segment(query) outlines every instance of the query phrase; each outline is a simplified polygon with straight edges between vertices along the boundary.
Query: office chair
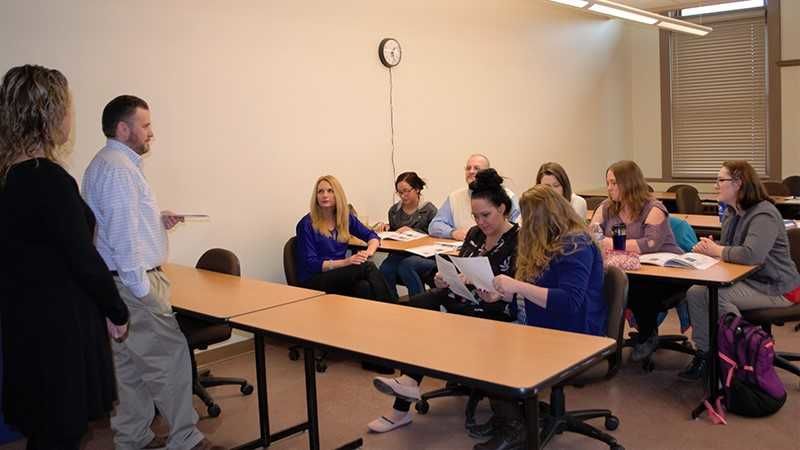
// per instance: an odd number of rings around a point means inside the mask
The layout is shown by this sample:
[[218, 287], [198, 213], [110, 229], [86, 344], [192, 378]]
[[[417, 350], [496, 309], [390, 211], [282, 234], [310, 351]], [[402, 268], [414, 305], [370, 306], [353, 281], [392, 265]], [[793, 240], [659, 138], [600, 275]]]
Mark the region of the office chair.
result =
[[[297, 278], [296, 265], [296, 237], [292, 236], [284, 245], [283, 254], [283, 264], [286, 281], [289, 286], [301, 287]], [[324, 373], [327, 369], [327, 364], [326, 360], [327, 355], [327, 351], [322, 351], [317, 355], [315, 355], [315, 367], [317, 372]], [[299, 359], [301, 354], [301, 350], [300, 346], [294, 345], [289, 348], [289, 359], [295, 361]]]
[[800, 175], [795, 175], [787, 177], [783, 180], [783, 183], [786, 187], [792, 196], [800, 197]]
[[[683, 251], [690, 252], [694, 246], [698, 241], [691, 226], [684, 220], [674, 216], [669, 216], [668, 219], [676, 241]], [[682, 334], [676, 335], [659, 335], [657, 350], [662, 349], [675, 351], [690, 355], [694, 355], [695, 351], [689, 342], [688, 337]], [[685, 293], [679, 293], [665, 300], [663, 305], [666, 310], [672, 309], [685, 300]], [[638, 335], [637, 331], [631, 331], [628, 338], [624, 342], [623, 347], [633, 347], [637, 341]], [[642, 368], [647, 372], [654, 371], [655, 367], [652, 356], [642, 361]]]
[[[773, 325], [781, 326], [790, 321], [800, 320], [800, 304], [795, 304], [789, 307], [773, 308], [764, 308], [741, 311], [742, 317], [749, 322], [755, 324], [760, 325], [765, 331], [771, 335], [771, 329]], [[800, 367], [791, 363], [791, 361], [800, 361], [800, 354], [796, 353], [780, 352], [776, 351], [775, 356], [774, 365], [790, 372], [800, 377]], [[792, 229], [786, 231], [789, 239], [790, 252], [793, 260], [799, 271], [800, 269], [800, 229]]]
[[693, 187], [692, 185], [686, 184], [677, 184], [669, 187], [666, 191], [666, 192], [673, 193], [677, 193], [678, 190], [683, 187]]
[[[227, 323], [215, 323], [178, 313], [176, 318], [189, 346], [192, 370], [193, 394], [198, 396], [206, 406], [209, 416], [216, 417], [220, 415], [222, 409], [213, 400], [206, 388], [223, 385], [240, 385], [240, 392], [244, 395], [251, 395], [254, 387], [244, 378], [212, 377], [209, 370], [198, 372], [194, 350], [206, 350], [208, 346], [228, 340], [231, 336], [232, 329]], [[240, 276], [240, 266], [239, 261], [235, 254], [225, 249], [214, 248], [205, 252], [197, 262], [196, 268], [232, 275]]]
[[616, 267], [607, 267], [604, 280], [604, 294], [608, 307], [608, 314], [606, 336], [616, 341], [616, 350], [607, 358], [588, 367], [583, 371], [562, 383], [555, 385], [551, 390], [549, 403], [540, 402], [540, 408], [544, 411], [540, 445], [543, 449], [553, 437], [564, 432], [571, 432], [581, 434], [608, 444], [611, 450], [625, 450], [614, 437], [586, 423], [587, 420], [604, 417], [604, 427], [611, 432], [619, 427], [619, 418], [613, 415], [610, 410], [602, 409], [566, 411], [564, 387], [568, 386], [581, 387], [591, 383], [610, 379], [618, 372], [621, 361], [624, 326], [624, 311], [627, 300], [628, 279], [624, 272]]
[[677, 212], [683, 214], [703, 214], [704, 210], [703, 205], [696, 187], [685, 185], [687, 186], [682, 186], [676, 190], [676, 202]]

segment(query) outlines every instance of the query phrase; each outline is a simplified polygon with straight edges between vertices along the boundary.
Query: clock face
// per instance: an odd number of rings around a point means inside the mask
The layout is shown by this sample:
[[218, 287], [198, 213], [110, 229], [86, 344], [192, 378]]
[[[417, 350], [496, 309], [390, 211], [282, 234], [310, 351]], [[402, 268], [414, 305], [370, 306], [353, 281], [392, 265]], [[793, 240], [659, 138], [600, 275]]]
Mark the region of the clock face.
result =
[[379, 57], [383, 65], [387, 67], [393, 67], [400, 63], [402, 53], [399, 42], [397, 40], [390, 38], [386, 38], [381, 41], [379, 47]]

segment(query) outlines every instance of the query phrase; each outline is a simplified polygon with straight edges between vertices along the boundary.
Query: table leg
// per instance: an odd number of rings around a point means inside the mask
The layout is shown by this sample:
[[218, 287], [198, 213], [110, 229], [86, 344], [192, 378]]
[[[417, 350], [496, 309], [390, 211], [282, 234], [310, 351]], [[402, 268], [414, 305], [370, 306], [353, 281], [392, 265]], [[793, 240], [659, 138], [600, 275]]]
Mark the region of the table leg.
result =
[[540, 446], [539, 427], [539, 412], [538, 395], [534, 395], [533, 397], [526, 398], [524, 402], [527, 435], [527, 450], [539, 450]]
[[[309, 439], [309, 450], [320, 450], [319, 435], [319, 426], [316, 387], [316, 373], [314, 352], [313, 348], [304, 348], [305, 377], [306, 385], [306, 393], [307, 407]], [[359, 448], [363, 446], [363, 440], [359, 438], [355, 440], [337, 448], [337, 450], [349, 450]]]
[[[709, 303], [708, 301], [709, 341], [709, 359], [707, 374], [708, 395], [705, 400], [714, 407], [720, 395], [718, 371], [718, 303], [718, 286], [708, 286]], [[692, 412], [692, 418], [695, 419], [701, 415], [706, 409], [705, 402], [701, 402]]]
[[307, 422], [302, 423], [270, 435], [267, 383], [267, 376], [265, 350], [264, 340], [263, 336], [259, 334], [255, 334], [254, 339], [254, 349], [256, 364], [256, 378], [259, 419], [259, 430], [260, 434], [258, 439], [233, 448], [232, 450], [245, 450], [269, 447], [271, 443], [306, 430], [309, 427]]

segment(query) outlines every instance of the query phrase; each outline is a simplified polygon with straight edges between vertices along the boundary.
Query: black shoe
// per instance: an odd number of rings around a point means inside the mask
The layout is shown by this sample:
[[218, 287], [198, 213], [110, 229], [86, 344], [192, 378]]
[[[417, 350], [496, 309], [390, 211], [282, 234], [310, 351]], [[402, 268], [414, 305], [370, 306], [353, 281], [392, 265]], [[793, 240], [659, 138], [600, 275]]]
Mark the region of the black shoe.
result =
[[499, 420], [493, 415], [489, 420], [482, 424], [475, 424], [467, 427], [467, 431], [469, 436], [476, 439], [484, 439], [492, 437], [496, 432], [499, 427]]
[[513, 420], [502, 426], [501, 431], [497, 433], [488, 441], [474, 446], [472, 450], [522, 450], [525, 443], [525, 428], [521, 422], [517, 420]]
[[654, 331], [646, 340], [637, 342], [631, 354], [631, 360], [635, 362], [640, 362], [650, 357], [655, 352], [658, 347], [659, 340], [657, 331]]
[[696, 381], [704, 379], [707, 371], [710, 358], [704, 351], [697, 350], [693, 359], [686, 369], [680, 372], [678, 375], [681, 379], [689, 381]]
[[383, 374], [394, 374], [395, 371], [394, 368], [390, 367], [380, 364], [366, 361], [362, 361], [361, 365], [363, 370], [371, 371], [376, 373]]

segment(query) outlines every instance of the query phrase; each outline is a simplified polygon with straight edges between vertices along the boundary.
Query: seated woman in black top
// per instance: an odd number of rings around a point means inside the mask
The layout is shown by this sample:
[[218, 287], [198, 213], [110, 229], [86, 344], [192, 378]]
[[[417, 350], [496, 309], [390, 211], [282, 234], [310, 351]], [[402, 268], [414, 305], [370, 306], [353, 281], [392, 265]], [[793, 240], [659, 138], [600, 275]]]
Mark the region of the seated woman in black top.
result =
[[[327, 292], [383, 301], [395, 301], [396, 298], [389, 289], [382, 275], [375, 265], [367, 259], [378, 249], [379, 241], [377, 234], [365, 226], [350, 212], [344, 191], [338, 180], [330, 174], [317, 179], [311, 197], [310, 212], [299, 221], [296, 228], [296, 250], [297, 274], [299, 281], [303, 286]], [[352, 235], [368, 243], [368, 248], [346, 257], [349, 239]]]
[[48, 449], [77, 450], [91, 420], [107, 417], [116, 399], [114, 371], [109, 336], [121, 341], [126, 337], [129, 312], [119, 295], [110, 272], [93, 245], [94, 215], [81, 198], [75, 181], [57, 162], [60, 147], [67, 142], [71, 128], [71, 101], [66, 79], [59, 71], [27, 65], [10, 69], [4, 77], [0, 89], [0, 256], [0, 315], [2, 319], [3, 389], [3, 412], [6, 422], [26, 435], [28, 450]]
[[[475, 180], [469, 185], [472, 191], [471, 202], [472, 213], [477, 224], [469, 230], [459, 253], [461, 257], [472, 257], [483, 256], [487, 257], [495, 275], [505, 275], [514, 276], [516, 268], [515, 262], [517, 246], [517, 235], [519, 226], [509, 221], [512, 202], [502, 184], [503, 180], [494, 169], [485, 169], [478, 173]], [[442, 305], [448, 312], [510, 322], [507, 302], [500, 301], [500, 295], [480, 290], [473, 290], [481, 300], [477, 305], [450, 292], [441, 275], [437, 274], [435, 281], [437, 288], [409, 299], [410, 306], [438, 311]], [[397, 378], [375, 377], [374, 382], [375, 387], [382, 392], [395, 397], [394, 409], [389, 415], [380, 417], [368, 424], [369, 429], [375, 432], [386, 432], [411, 422], [410, 403], [420, 399], [419, 383], [423, 380], [421, 375], [413, 374], [403, 374]]]

